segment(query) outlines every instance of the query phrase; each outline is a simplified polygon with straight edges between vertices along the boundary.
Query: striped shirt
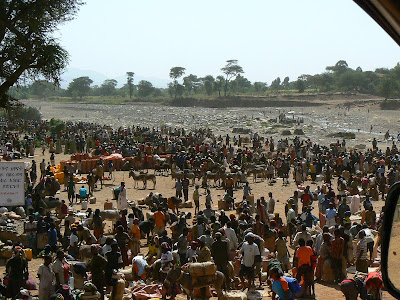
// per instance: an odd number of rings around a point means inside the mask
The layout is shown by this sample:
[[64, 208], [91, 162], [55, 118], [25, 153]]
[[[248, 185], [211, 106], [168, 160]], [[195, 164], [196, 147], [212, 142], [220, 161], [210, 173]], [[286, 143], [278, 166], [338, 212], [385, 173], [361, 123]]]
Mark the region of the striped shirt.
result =
[[[356, 252], [356, 258], [362, 260], [366, 260], [368, 259], [367, 252], [367, 243], [365, 237], [364, 237], [357, 243]], [[360, 255], [361, 252], [361, 257]]]

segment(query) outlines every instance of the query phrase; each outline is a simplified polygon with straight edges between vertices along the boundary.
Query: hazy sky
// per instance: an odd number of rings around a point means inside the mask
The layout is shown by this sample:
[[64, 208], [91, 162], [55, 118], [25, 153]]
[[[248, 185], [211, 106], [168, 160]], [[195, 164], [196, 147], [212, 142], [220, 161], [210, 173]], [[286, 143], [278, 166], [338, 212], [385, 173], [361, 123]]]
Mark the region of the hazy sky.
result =
[[342, 58], [352, 67], [360, 66], [365, 70], [372, 70], [378, 67], [393, 67], [400, 59], [398, 46], [374, 21], [351, 0], [205, 0], [199, 1], [183, 0], [87, 0], [76, 19], [60, 28], [61, 43], [71, 55], [70, 67], [100, 72], [112, 78], [132, 71], [141, 76], [168, 79], [169, 69], [175, 66], [185, 67], [187, 72], [202, 76], [209, 74], [216, 76], [220, 74], [220, 69], [228, 59], [238, 59], [245, 72], [245, 76], [252, 81], [264, 81], [269, 83], [278, 76], [283, 77], [290, 76], [291, 81], [301, 74], [313, 74], [322, 72], [327, 65], [332, 65]]

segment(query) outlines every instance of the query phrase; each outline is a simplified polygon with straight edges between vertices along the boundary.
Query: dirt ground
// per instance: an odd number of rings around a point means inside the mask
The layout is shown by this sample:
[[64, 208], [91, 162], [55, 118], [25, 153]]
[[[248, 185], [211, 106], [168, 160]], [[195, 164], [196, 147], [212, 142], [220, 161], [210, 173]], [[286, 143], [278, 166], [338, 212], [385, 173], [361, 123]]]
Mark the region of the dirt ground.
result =
[[[105, 181], [104, 188], [95, 190], [94, 195], [97, 200], [96, 204], [89, 204], [90, 208], [94, 209], [98, 208], [103, 209], [104, 203], [107, 199], [112, 199], [112, 189], [118, 186], [121, 181], [126, 181], [127, 195], [129, 200], [138, 200], [147, 196], [150, 191], [162, 193], [166, 197], [172, 196], [175, 193], [173, 180], [169, 177], [157, 176], [157, 184], [155, 190], [143, 189], [141, 185], [138, 190], [133, 188], [133, 179], [128, 179], [128, 172], [120, 171], [114, 173], [114, 180]], [[288, 186], [283, 186], [280, 178], [273, 186], [269, 186], [266, 182], [260, 181], [253, 183], [250, 177], [249, 182], [256, 199], [262, 196], [268, 197], [268, 192], [272, 192], [273, 196], [276, 201], [276, 210], [284, 219], [284, 206], [287, 200], [293, 193], [296, 187], [292, 180]], [[316, 299], [332, 299], [336, 298], [341, 299], [343, 296], [338, 285], [332, 284], [328, 285], [316, 283]], [[37, 278], [37, 271], [42, 261], [41, 259], [33, 259], [29, 264], [29, 269], [33, 278]], [[213, 208], [217, 209], [218, 200], [223, 194], [223, 190], [219, 188], [211, 188], [213, 203]], [[43, 156], [36, 151], [35, 159], [38, 163], [44, 158], [48, 161], [50, 154], [46, 151], [45, 155]], [[58, 198], [66, 200], [68, 204], [67, 194], [64, 190], [63, 184]], [[380, 210], [384, 203], [383, 201], [374, 202], [374, 207], [377, 212]], [[69, 159], [69, 155], [61, 155], [56, 155], [56, 164], [61, 160]], [[204, 208], [205, 196], [205, 190], [201, 188], [201, 208]], [[234, 194], [237, 200], [242, 198], [243, 194], [243, 190], [237, 190]], [[106, 232], [111, 229], [111, 222], [107, 220]], [[73, 209], [77, 212], [81, 210], [81, 205], [75, 205]], [[391, 299], [391, 296], [385, 292], [384, 299]], [[4, 264], [0, 268], [0, 274], [5, 272]], [[189, 192], [189, 197], [191, 197], [193, 190], [193, 186], [191, 186]], [[316, 188], [316, 184], [310, 184], [312, 191]], [[193, 213], [195, 209], [183, 209]], [[142, 247], [142, 253], [146, 254], [146, 249]], [[268, 293], [263, 298], [269, 299]], [[112, 201], [115, 208], [116, 202]], [[317, 206], [314, 213], [318, 212]], [[267, 293], [267, 287], [263, 291]], [[146, 240], [142, 240], [143, 245]]]

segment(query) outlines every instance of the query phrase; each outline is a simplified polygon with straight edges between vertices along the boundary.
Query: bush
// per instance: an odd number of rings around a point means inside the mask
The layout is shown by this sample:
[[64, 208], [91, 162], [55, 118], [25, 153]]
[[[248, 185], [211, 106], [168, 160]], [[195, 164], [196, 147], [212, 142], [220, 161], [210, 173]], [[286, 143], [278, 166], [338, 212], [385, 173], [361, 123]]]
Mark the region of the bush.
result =
[[6, 117], [13, 120], [18, 119], [28, 120], [39, 121], [41, 120], [41, 114], [37, 108], [24, 106], [14, 106], [16, 107], [12, 107], [5, 115]]
[[65, 126], [64, 122], [59, 119], [54, 119], [53, 117], [50, 121], [50, 131], [53, 133], [60, 133], [65, 127]]
[[398, 100], [387, 100], [380, 102], [380, 108], [383, 110], [396, 110], [400, 109], [400, 101]]
[[302, 129], [295, 129], [294, 132], [295, 135], [304, 135], [304, 133]]

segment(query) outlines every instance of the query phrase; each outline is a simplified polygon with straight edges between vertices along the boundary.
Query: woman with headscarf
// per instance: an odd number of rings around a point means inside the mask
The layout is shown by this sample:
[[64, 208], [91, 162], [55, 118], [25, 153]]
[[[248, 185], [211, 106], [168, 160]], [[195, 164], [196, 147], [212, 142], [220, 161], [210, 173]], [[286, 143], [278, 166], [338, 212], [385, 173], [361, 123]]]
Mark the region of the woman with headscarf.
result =
[[[161, 282], [164, 282], [166, 278], [168, 273], [172, 268], [174, 263], [173, 260], [173, 256], [168, 243], [164, 241], [161, 245], [161, 252], [162, 250], [161, 259], [161, 269], [160, 267]], [[172, 300], [173, 299], [174, 299], [176, 295], [180, 293], [181, 292], [180, 288], [179, 283], [175, 282], [170, 282], [170, 283], [166, 288], [163, 284], [163, 288], [162, 295], [163, 293], [163, 298], [165, 298], [165, 294], [170, 295]]]
[[164, 281], [168, 272], [172, 269], [173, 263], [173, 256], [171, 250], [170, 252], [170, 247], [168, 243], [167, 242], [163, 242], [161, 245], [161, 270], [160, 268], [161, 276], [161, 280]]
[[328, 233], [323, 233], [323, 241], [320, 250], [320, 254], [317, 260], [316, 273], [315, 271], [316, 279], [316, 280], [320, 280], [322, 278], [323, 272], [323, 267], [325, 260], [329, 258], [330, 255], [331, 243], [332, 236]]
[[98, 241], [103, 234], [103, 220], [101, 216], [100, 215], [100, 210], [98, 209], [96, 209], [94, 214], [93, 216], [92, 225], [93, 223], [94, 236]]

